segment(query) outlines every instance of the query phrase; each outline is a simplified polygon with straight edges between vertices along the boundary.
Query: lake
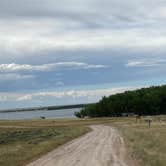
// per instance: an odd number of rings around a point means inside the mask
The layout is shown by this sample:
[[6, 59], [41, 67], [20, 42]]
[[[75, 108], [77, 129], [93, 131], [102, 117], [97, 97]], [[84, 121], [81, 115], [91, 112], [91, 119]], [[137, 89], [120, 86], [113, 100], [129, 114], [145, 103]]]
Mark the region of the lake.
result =
[[76, 108], [72, 109], [68, 109], [54, 110], [49, 110], [51, 111], [45, 110], [30, 111], [18, 112], [12, 112], [0, 113], [0, 119], [3, 120], [13, 120], [30, 119], [38, 119], [42, 116], [46, 118], [47, 119], [51, 119], [58, 118], [56, 119], [63, 118], [77, 118], [74, 116], [74, 112], [79, 111], [82, 109], [80, 108]]

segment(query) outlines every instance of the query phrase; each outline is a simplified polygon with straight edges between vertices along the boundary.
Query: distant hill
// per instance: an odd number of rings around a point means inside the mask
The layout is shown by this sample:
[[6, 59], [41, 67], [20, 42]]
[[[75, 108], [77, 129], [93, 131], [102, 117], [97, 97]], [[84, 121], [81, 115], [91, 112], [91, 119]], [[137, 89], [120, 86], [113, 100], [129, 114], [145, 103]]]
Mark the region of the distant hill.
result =
[[112, 117], [121, 116], [126, 114], [147, 115], [153, 115], [166, 114], [166, 85], [162, 85], [164, 86], [155, 86], [147, 88], [143, 88], [138, 90], [131, 91], [127, 91], [123, 93], [112, 95], [108, 97], [103, 97], [98, 103], [87, 106], [84, 108], [79, 112], [75, 112], [75, 115], [78, 117]]

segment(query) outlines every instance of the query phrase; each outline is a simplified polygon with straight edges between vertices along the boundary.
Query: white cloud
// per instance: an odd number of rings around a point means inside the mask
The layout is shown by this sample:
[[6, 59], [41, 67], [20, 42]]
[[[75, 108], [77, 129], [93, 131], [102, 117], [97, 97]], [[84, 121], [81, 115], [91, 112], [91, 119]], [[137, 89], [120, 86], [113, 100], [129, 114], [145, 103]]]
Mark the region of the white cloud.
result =
[[22, 95], [24, 96], [17, 97], [17, 99], [15, 100], [19, 101], [23, 101], [32, 100], [32, 95]]
[[112, 94], [120, 93], [129, 90], [133, 90], [141, 87], [135, 86], [132, 87], [122, 87], [107, 89], [86, 90], [77, 90], [59, 91], [50, 91], [31, 93], [26, 94], [22, 93], [0, 93], [0, 101], [13, 101], [18, 102], [27, 101], [38, 100], [43, 101], [49, 98], [65, 100], [65, 101], [73, 99], [78, 100], [81, 98], [84, 98], [89, 99], [93, 101], [94, 97], [95, 99], [99, 99], [103, 96], [108, 96]]
[[131, 30], [113, 30], [85, 31], [71, 32], [70, 34], [66, 34], [66, 31], [61, 37], [56, 34], [52, 36], [45, 36], [41, 35], [33, 36], [25, 35], [21, 36], [17, 35], [7, 37], [5, 36], [1, 36], [0, 43], [0, 49], [1, 51], [5, 51], [11, 53], [33, 53], [43, 51], [55, 50], [59, 50], [86, 49], [101, 49], [106, 48], [104, 49], [121, 48], [138, 48], [147, 49], [155, 47], [156, 48], [162, 47], [162, 48], [166, 46], [166, 36], [155, 35], [153, 32], [149, 32], [149, 30], [143, 30], [146, 32], [142, 32], [142, 30], [133, 30], [129, 29]]
[[127, 64], [125, 65], [128, 67], [151, 67], [160, 65], [165, 64], [166, 64], [166, 60], [164, 59], [157, 59], [159, 58], [152, 59], [148, 58], [150, 59], [143, 59], [133, 60], [129, 60]]
[[43, 51], [58, 50], [92, 49], [96, 50], [101, 49], [121, 49], [125, 48], [130, 49], [149, 49], [166, 48], [166, 32], [165, 27], [159, 30], [158, 28], [153, 29], [153, 28], [126, 28], [118, 30], [114, 29], [107, 29], [89, 30], [85, 29], [79, 30], [75, 30], [70, 32], [66, 31], [62, 31], [62, 34], [60, 35], [56, 32], [50, 35], [45, 34], [45, 30], [49, 33], [53, 32], [54, 26], [52, 26], [52, 30], [45, 28], [43, 32], [34, 34], [33, 29], [28, 33], [26, 31], [21, 33], [19, 32], [15, 34], [11, 34], [8, 31], [0, 35], [0, 51], [3, 52], [19, 54], [22, 56], [33, 53], [38, 53]]
[[108, 66], [101, 65], [97, 65], [84, 63], [78, 62], [58, 62], [56, 63], [45, 64], [39, 65], [35, 65], [21, 64], [17, 64], [13, 63], [9, 64], [0, 64], [0, 72], [9, 72], [26, 71], [48, 71], [55, 70], [60, 68], [75, 69], [92, 69], [105, 68]]
[[63, 98], [70, 97], [75, 98], [84, 97], [99, 96], [104, 96], [104, 95], [108, 96], [108, 95], [124, 91], [125, 90], [131, 89], [127, 87], [123, 88], [125, 87], [121, 88], [119, 88], [107, 89], [91, 90], [73, 90], [69, 91], [57, 92], [42, 92], [34, 94], [33, 95], [33, 96], [48, 97]]
[[0, 82], [3, 81], [9, 81], [18, 80], [31, 79], [35, 77], [32, 75], [27, 75], [12, 73], [3, 73], [5, 74], [0, 74]]
[[0, 64], [0, 71], [3, 72], [9, 72], [23, 70], [31, 70], [32, 68], [32, 66], [30, 65], [22, 64], [24, 65], [12, 63], [10, 64]]

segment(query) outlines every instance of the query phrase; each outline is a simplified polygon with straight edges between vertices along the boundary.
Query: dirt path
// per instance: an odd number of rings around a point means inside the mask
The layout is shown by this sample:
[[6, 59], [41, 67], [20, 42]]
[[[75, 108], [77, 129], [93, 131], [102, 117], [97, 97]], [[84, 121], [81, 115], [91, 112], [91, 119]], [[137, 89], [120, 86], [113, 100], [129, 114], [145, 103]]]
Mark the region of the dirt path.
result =
[[117, 130], [109, 126], [99, 125], [95, 125], [97, 126], [92, 126], [90, 127], [94, 130], [86, 135], [74, 140], [58, 148], [37, 160], [26, 166], [135, 166], [132, 164], [127, 163], [126, 158], [126, 152], [124, 144], [123, 139], [119, 134]]

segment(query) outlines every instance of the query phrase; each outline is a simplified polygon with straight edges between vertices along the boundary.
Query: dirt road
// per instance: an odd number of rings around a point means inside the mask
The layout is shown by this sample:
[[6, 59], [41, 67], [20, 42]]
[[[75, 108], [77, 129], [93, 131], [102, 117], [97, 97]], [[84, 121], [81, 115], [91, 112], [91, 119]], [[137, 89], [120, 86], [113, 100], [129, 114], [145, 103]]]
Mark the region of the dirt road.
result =
[[91, 126], [93, 130], [93, 131], [87, 134], [86, 135], [74, 140], [58, 148], [37, 160], [26, 166], [135, 166], [132, 164], [127, 163], [126, 156], [126, 150], [125, 148], [123, 139], [119, 134], [117, 130], [109, 126], [99, 125], [95, 125], [97, 126]]

